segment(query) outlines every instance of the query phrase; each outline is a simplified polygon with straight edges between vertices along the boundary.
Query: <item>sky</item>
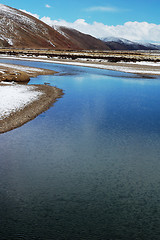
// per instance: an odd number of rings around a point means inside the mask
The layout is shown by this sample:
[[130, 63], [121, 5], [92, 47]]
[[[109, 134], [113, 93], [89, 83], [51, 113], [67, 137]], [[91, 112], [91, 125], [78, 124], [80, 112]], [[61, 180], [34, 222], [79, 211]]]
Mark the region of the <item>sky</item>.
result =
[[91, 0], [29, 0], [25, 1], [19, 0], [1, 0], [0, 3], [19, 9], [26, 11], [31, 14], [35, 14], [35, 16], [48, 24], [53, 25], [63, 25], [69, 27], [75, 28], [80, 31], [87, 33], [99, 38], [112, 37], [120, 37], [135, 41], [139, 41], [160, 42], [160, 21], [159, 14], [160, 4], [160, 0]]

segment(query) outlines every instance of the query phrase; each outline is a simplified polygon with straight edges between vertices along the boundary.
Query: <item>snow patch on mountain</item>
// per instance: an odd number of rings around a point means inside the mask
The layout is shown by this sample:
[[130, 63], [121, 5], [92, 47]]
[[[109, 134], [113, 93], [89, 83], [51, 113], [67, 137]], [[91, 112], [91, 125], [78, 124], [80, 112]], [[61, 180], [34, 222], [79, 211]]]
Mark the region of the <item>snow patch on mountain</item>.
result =
[[61, 30], [61, 26], [55, 25], [53, 25], [54, 30], [55, 30], [65, 37], [69, 39], [69, 37]]
[[157, 44], [150, 43], [146, 42], [138, 41], [132, 41], [122, 38], [111, 37], [107, 37], [105, 38], [101, 38], [101, 40], [107, 43], [115, 43], [127, 46], [130, 48], [130, 47], [136, 50], [136, 49], [138, 50], [143, 49], [141, 50], [145, 49], [148, 50], [146, 49], [155, 50], [159, 50], [160, 48], [160, 46]]
[[[37, 22], [29, 16], [25, 15], [25, 13], [23, 14], [19, 11], [15, 9], [13, 9], [9, 7], [2, 4], [0, 4], [0, 11], [1, 17], [0, 24], [1, 22], [0, 30], [2, 31], [6, 30], [6, 27], [9, 31], [10, 32], [14, 32], [15, 30], [16, 22], [22, 24], [22, 28], [26, 30], [27, 31], [28, 26], [33, 29], [33, 31], [37, 33], [39, 32], [43, 32], [43, 34], [47, 34], [47, 30], [46, 30], [41, 23], [39, 27], [37, 26]], [[5, 29], [3, 29], [3, 26], [5, 26]], [[41, 30], [40, 28], [41, 26]]]
[[24, 47], [22, 48], [34, 48], [53, 49], [57, 48], [58, 49], [97, 49], [104, 50], [108, 49], [104, 42], [98, 40], [98, 39], [82, 34], [68, 32], [64, 30], [57, 26], [53, 27], [50, 26], [40, 20], [38, 14], [36, 17], [27, 13], [28, 12], [18, 10], [14, 8], [0, 4], [0, 46], [5, 47], [9, 47], [7, 46], [12, 45], [18, 48]]
[[134, 42], [123, 38], [109, 37], [105, 37], [107, 38], [100, 39], [106, 42], [116, 42], [121, 43], [128, 44], [132, 45], [130, 44], [134, 44]]

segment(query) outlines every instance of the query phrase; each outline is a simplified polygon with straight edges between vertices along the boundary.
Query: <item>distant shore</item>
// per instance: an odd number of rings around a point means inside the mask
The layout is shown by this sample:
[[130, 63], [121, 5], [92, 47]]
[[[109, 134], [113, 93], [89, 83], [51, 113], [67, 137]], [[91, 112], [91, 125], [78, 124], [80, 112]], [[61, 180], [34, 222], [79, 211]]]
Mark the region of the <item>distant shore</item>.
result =
[[0, 58], [2, 58], [20, 60], [43, 62], [59, 64], [64, 64], [68, 65], [79, 66], [95, 68], [117, 71], [142, 75], [147, 76], [156, 76], [160, 75], [160, 61], [152, 61], [154, 60], [148, 61], [143, 60], [139, 61], [137, 57], [137, 61], [134, 59], [133, 63], [132, 61], [126, 62], [122, 61], [116, 62], [109, 62], [105, 60], [95, 59], [75, 59], [77, 60], [65, 59], [47, 58], [47, 56], [45, 57], [39, 57], [29, 56], [31, 57], [25, 56], [10, 56], [0, 55]]

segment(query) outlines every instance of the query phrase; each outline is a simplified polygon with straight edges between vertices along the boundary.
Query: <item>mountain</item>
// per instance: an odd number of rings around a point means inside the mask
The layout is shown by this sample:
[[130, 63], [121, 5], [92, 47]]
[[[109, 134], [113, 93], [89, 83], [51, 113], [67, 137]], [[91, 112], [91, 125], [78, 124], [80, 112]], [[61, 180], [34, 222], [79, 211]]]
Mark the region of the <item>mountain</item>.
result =
[[54, 25], [53, 28], [68, 39], [70, 39], [70, 40], [72, 43], [77, 45], [79, 49], [89, 49], [100, 50], [98, 49], [105, 50], [110, 50], [110, 49], [103, 41], [93, 37], [90, 35], [82, 33], [74, 29], [65, 27], [64, 26], [60, 26]]
[[84, 49], [95, 49], [104, 50], [109, 48], [105, 44], [105, 43], [97, 39], [85, 34], [79, 33], [79, 38], [75, 36], [75, 38], [72, 36], [66, 36], [60, 32], [57, 31], [43, 22], [36, 18], [21, 11], [2, 4], [0, 4], [0, 47], [28, 48], [63, 49], [75, 49], [79, 50]]
[[0, 35], [1, 45], [7, 46], [30, 48], [54, 48], [54, 46], [65, 46], [66, 44], [65, 39], [60, 37], [58, 33], [48, 26], [34, 17], [20, 11], [16, 9], [0, 4]]
[[154, 44], [146, 43], [141, 43], [130, 41], [126, 39], [120, 38], [110, 37], [105, 38], [101, 39], [101, 40], [105, 42], [108, 47], [112, 50], [160, 50], [160, 46]]

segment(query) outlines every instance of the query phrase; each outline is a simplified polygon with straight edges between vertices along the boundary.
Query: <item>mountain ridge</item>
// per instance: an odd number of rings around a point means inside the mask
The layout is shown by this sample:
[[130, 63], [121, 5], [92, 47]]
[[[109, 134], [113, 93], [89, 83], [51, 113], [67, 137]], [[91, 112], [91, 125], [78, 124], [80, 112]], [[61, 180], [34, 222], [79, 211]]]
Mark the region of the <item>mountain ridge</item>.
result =
[[105, 48], [103, 50], [110, 50], [110, 49], [107, 45], [104, 47], [104, 44], [102, 40], [95, 38], [92, 36], [88, 34], [85, 34], [75, 29], [66, 27], [64, 26], [60, 26], [54, 25], [53, 28], [55, 29], [64, 36], [72, 41], [76, 42], [76, 44], [80, 47], [78, 48], [82, 48], [85, 47], [86, 49], [88, 45], [90, 50], [92, 48], [94, 48], [92, 49], [99, 50], [97, 47], [97, 42], [99, 47], [100, 45], [102, 50], [102, 48]]
[[[27, 48], [34, 48], [57, 49], [71, 49], [75, 50], [75, 49], [79, 50], [96, 49], [103, 50], [108, 49], [104, 42], [90, 36], [81, 34], [81, 38], [78, 43], [77, 39], [71, 39], [66, 37], [62, 34], [57, 31], [53, 28], [35, 17], [24, 12], [8, 6], [0, 4], [0, 46], [3, 47]], [[95, 44], [93, 47], [89, 43], [91, 38], [95, 39], [94, 40]], [[84, 46], [83, 44], [84, 41]]]
[[128, 40], [123, 38], [111, 37], [107, 37], [105, 38], [101, 38], [101, 40], [105, 42], [108, 47], [110, 47], [111, 50], [160, 50], [160, 46], [156, 45], [157, 44], [148, 43], [136, 42]]

